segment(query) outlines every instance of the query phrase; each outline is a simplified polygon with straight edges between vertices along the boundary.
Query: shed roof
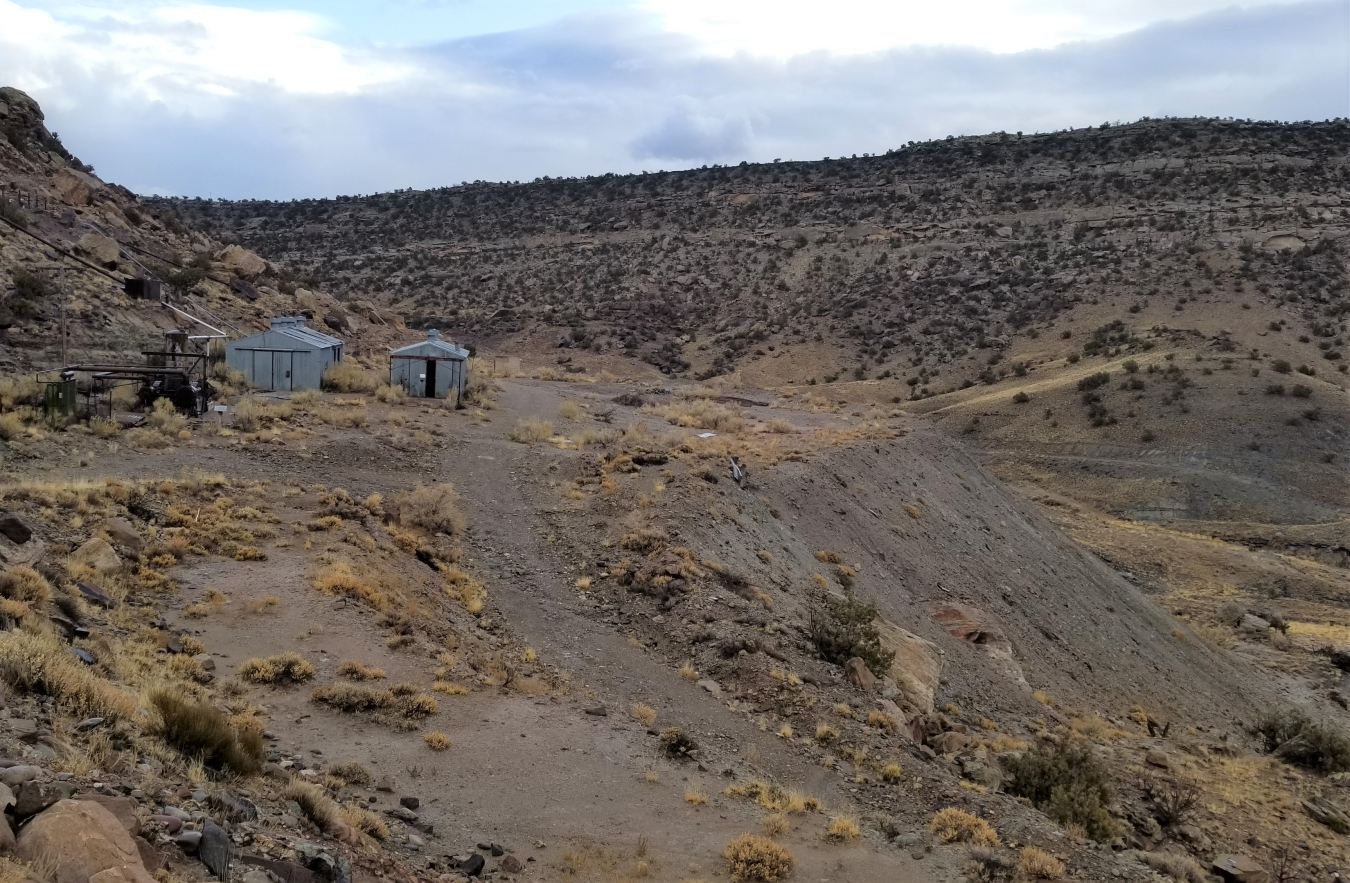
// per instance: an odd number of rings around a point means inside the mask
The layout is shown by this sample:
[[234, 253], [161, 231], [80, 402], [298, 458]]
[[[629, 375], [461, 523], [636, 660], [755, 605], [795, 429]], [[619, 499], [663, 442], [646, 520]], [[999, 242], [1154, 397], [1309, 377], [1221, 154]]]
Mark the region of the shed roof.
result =
[[307, 327], [304, 316], [274, 317], [270, 320], [271, 327], [266, 331], [232, 342], [236, 345], [270, 333], [275, 333], [311, 347], [320, 348], [339, 347], [343, 346], [343, 340]]
[[427, 339], [408, 345], [393, 351], [391, 355], [396, 356], [404, 355], [411, 356], [428, 354], [429, 349], [444, 358], [466, 359], [470, 356], [468, 350], [457, 345], [440, 339], [437, 331], [433, 329], [427, 331]]

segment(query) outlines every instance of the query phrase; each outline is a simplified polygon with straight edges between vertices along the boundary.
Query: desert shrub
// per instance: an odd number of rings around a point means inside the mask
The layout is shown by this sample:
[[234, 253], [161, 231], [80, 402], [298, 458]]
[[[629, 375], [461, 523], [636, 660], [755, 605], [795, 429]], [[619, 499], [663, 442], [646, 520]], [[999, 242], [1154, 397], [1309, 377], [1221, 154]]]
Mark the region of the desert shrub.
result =
[[1264, 750], [1291, 764], [1323, 773], [1350, 772], [1350, 738], [1326, 725], [1318, 723], [1296, 711], [1279, 711], [1261, 715], [1252, 732], [1262, 740]]
[[459, 498], [454, 486], [448, 482], [429, 486], [419, 484], [411, 490], [397, 493], [391, 500], [390, 509], [395, 513], [399, 523], [406, 526], [416, 526], [433, 533], [443, 533], [453, 536], [463, 533], [467, 526], [467, 519], [458, 506]]
[[1136, 851], [1134, 857], [1152, 869], [1182, 883], [1207, 883], [1211, 879], [1203, 867], [1188, 855], [1181, 853]]
[[321, 381], [323, 389], [345, 393], [373, 393], [378, 385], [377, 379], [368, 371], [352, 360], [345, 360], [331, 364], [323, 373]]
[[1107, 372], [1097, 372], [1080, 379], [1077, 385], [1078, 391], [1091, 391], [1099, 388], [1110, 382], [1110, 374]]
[[532, 420], [520, 420], [508, 433], [508, 439], [525, 444], [539, 443], [546, 441], [554, 435], [554, 427], [551, 421], [539, 419]]
[[398, 698], [390, 690], [345, 684], [331, 684], [317, 687], [311, 692], [311, 701], [348, 713], [380, 711], [393, 707]]
[[353, 573], [350, 565], [343, 562], [336, 562], [320, 572], [314, 579], [314, 587], [325, 594], [346, 596], [360, 600], [377, 610], [384, 610], [388, 605], [388, 598], [378, 589], [366, 583]]
[[407, 398], [407, 394], [402, 386], [386, 384], [381, 384], [375, 391], [375, 396], [377, 400], [390, 404], [398, 405], [404, 403]]
[[155, 400], [146, 421], [148, 426], [167, 436], [176, 436], [186, 425], [186, 417], [179, 412], [170, 399], [166, 398], [160, 398]]
[[350, 827], [379, 841], [387, 840], [390, 835], [390, 829], [380, 816], [355, 802], [350, 802], [338, 810], [339, 817]]
[[200, 760], [203, 765], [214, 770], [228, 769], [240, 775], [256, 774], [262, 767], [263, 745], [261, 728], [254, 726], [236, 726], [218, 709], [209, 703], [193, 701], [168, 688], [159, 688], [150, 693], [148, 701], [161, 717], [158, 732], [165, 742], [187, 756]]
[[1297, 398], [1308, 398], [1312, 396], [1313, 392], [1312, 388], [1304, 384], [1295, 384], [1291, 389], [1290, 394]]
[[560, 404], [558, 413], [560, 418], [569, 421], [575, 421], [581, 416], [581, 408], [575, 401], [565, 401]]
[[370, 772], [360, 763], [353, 761], [345, 761], [332, 764], [327, 771], [328, 775], [341, 780], [348, 785], [364, 786], [369, 784], [372, 780]]
[[630, 712], [634, 719], [647, 726], [654, 724], [658, 716], [656, 710], [647, 704], [638, 702], [631, 705]]
[[0, 574], [0, 596], [34, 605], [46, 604], [51, 594], [51, 588], [45, 578], [30, 566], [21, 565], [12, 568]]
[[643, 528], [627, 534], [620, 541], [620, 545], [623, 549], [645, 555], [652, 555], [664, 548], [668, 540], [668, 534], [660, 528]]
[[432, 750], [438, 752], [448, 750], [452, 745], [452, 741], [446, 734], [439, 732], [428, 733], [423, 737], [426, 745]]
[[827, 838], [839, 842], [850, 842], [857, 839], [860, 835], [860, 830], [857, 821], [853, 816], [845, 814], [838, 814], [831, 817], [826, 832]]
[[1145, 784], [1143, 792], [1153, 816], [1164, 828], [1185, 823], [1190, 816], [1199, 800], [1199, 791], [1194, 785], [1175, 778], [1155, 778]]
[[43, 402], [44, 386], [33, 377], [25, 376], [0, 377], [0, 412], [8, 412], [22, 406], [37, 406]]
[[1030, 401], [1030, 396], [1024, 391], [1018, 391], [1012, 398], [1013, 402], [1019, 404], [1023, 404]]
[[1108, 773], [1095, 756], [1090, 745], [1080, 741], [1071, 741], [1049, 746], [1042, 745], [1008, 760], [1006, 766], [1009, 776], [1004, 788], [1011, 795], [1025, 798], [1051, 818], [1063, 825], [1075, 824], [1081, 826], [1093, 839], [1106, 840], [1116, 831], [1116, 825], [1108, 809], [1112, 794]]
[[1029, 880], [1046, 879], [1055, 880], [1061, 878], [1066, 870], [1062, 861], [1047, 851], [1031, 846], [1023, 848], [1019, 855], [1016, 867], [1018, 874], [1022, 879]]
[[1001, 843], [997, 833], [987, 821], [970, 813], [955, 807], [947, 807], [938, 812], [929, 823], [929, 830], [943, 842], [954, 843], [969, 843], [976, 846], [996, 847]]
[[22, 435], [25, 425], [23, 417], [19, 412], [0, 414], [0, 440], [10, 441]]
[[297, 779], [294, 779], [280, 791], [279, 799], [283, 801], [293, 801], [300, 806], [302, 813], [320, 830], [330, 834], [339, 829], [340, 823], [345, 825], [339, 805], [329, 797], [319, 785]]
[[498, 388], [495, 382], [484, 372], [475, 371], [471, 370], [463, 392], [460, 397], [460, 403], [466, 406], [480, 408], [484, 410], [493, 410], [496, 406], [495, 398]]
[[58, 705], [74, 716], [82, 717], [99, 716], [114, 720], [130, 718], [135, 712], [137, 703], [134, 697], [100, 678], [76, 659], [65, 645], [49, 634], [33, 634], [19, 629], [0, 633], [0, 679], [13, 688], [54, 697]]
[[385, 671], [377, 667], [369, 667], [359, 661], [349, 660], [342, 663], [337, 671], [338, 675], [354, 681], [361, 681], [382, 679], [386, 677]]
[[728, 843], [723, 853], [728, 862], [730, 877], [733, 882], [748, 881], [755, 883], [769, 883], [784, 879], [791, 874], [795, 861], [787, 849], [765, 836], [749, 833], [745, 833]]
[[116, 420], [111, 418], [95, 417], [90, 419], [89, 424], [90, 429], [96, 437], [104, 439], [112, 438], [121, 432], [121, 424]]
[[826, 595], [820, 597], [820, 605], [811, 610], [808, 623], [809, 634], [818, 654], [827, 661], [842, 665], [854, 657], [860, 657], [874, 674], [882, 675], [889, 669], [895, 654], [884, 647], [875, 621], [879, 615], [875, 605], [863, 603], [849, 596], [841, 599]]
[[264, 658], [251, 658], [240, 664], [237, 673], [240, 678], [250, 683], [264, 685], [295, 684], [304, 683], [312, 679], [315, 673], [315, 667], [296, 652], [287, 652]]

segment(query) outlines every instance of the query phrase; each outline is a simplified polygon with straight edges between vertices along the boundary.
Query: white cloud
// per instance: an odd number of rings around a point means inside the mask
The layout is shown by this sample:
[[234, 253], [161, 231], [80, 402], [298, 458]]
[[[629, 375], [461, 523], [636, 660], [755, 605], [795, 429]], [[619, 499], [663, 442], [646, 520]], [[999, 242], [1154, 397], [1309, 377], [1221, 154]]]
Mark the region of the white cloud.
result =
[[[695, 166], [706, 163], [882, 152], [911, 140], [1002, 130], [1039, 131], [1147, 116], [1194, 115], [1303, 119], [1350, 115], [1346, 2], [1319, 0], [1216, 11], [1103, 39], [1002, 55], [987, 48], [929, 46], [854, 54], [820, 51], [789, 57], [713, 52], [697, 37], [671, 31], [649, 12], [613, 11], [560, 20], [547, 26], [416, 47], [351, 49], [322, 38], [323, 21], [310, 16], [190, 6], [138, 6], [136, 13], [52, 17], [0, 0], [0, 82], [29, 90], [41, 103], [68, 146], [108, 178], [142, 192], [283, 198], [445, 185], [473, 179], [508, 180]], [[856, 0], [835, 0], [843, 16]]]
[[[692, 36], [710, 51], [722, 54], [744, 52], [759, 56], [785, 58], [814, 51], [852, 54], [915, 46], [958, 46], [1006, 52], [1052, 47], [1069, 41], [1099, 39], [1119, 35], [1158, 21], [1182, 18], [1229, 7], [1260, 5], [1229, 0], [842, 0], [785, 2], [781, 0], [642, 0], [643, 7], [657, 15], [668, 30]], [[1263, 0], [1266, 4], [1293, 0]]]
[[16, 86], [41, 92], [76, 79], [96, 80], [124, 99], [164, 104], [189, 116], [220, 111], [221, 100], [237, 98], [250, 87], [262, 86], [297, 95], [349, 94], [408, 77], [410, 70], [405, 64], [344, 48], [313, 35], [323, 22], [314, 15], [282, 11], [258, 11], [203, 4], [140, 6], [128, 8], [79, 8], [58, 19], [48, 12], [24, 8], [9, 0], [0, 0], [0, 77]]

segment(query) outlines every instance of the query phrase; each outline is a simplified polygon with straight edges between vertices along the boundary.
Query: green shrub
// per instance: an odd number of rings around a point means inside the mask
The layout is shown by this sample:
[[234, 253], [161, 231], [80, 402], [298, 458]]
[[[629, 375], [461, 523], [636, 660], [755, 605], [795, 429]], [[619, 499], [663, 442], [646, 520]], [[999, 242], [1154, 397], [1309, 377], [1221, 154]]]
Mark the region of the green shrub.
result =
[[1117, 826], [1108, 809], [1112, 795], [1109, 775], [1094, 755], [1091, 746], [1084, 742], [1076, 741], [1053, 745], [1041, 745], [1009, 760], [1006, 765], [1009, 776], [1005, 789], [1011, 795], [1025, 798], [1048, 816], [1061, 824], [1075, 824], [1081, 826], [1093, 839], [1106, 840], [1115, 833]]
[[1350, 738], [1297, 712], [1286, 711], [1268, 713], [1259, 718], [1252, 733], [1262, 739], [1265, 751], [1276, 755], [1286, 762], [1322, 773], [1330, 773], [1350, 771]]
[[861, 658], [873, 674], [885, 674], [894, 659], [895, 653], [885, 649], [875, 622], [879, 613], [875, 606], [858, 601], [850, 595], [842, 599], [823, 595], [821, 606], [812, 610], [808, 624], [811, 640], [822, 659], [841, 665], [854, 657]]
[[1078, 391], [1091, 391], [1103, 386], [1109, 382], [1111, 375], [1107, 372], [1097, 372], [1080, 379], [1077, 385]]

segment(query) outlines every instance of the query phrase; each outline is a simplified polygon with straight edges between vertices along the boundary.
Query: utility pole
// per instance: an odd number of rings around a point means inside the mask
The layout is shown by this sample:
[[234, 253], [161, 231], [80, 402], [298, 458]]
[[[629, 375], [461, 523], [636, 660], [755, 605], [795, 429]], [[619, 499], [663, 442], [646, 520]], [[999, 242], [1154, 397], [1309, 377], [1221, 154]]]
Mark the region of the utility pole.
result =
[[68, 325], [67, 318], [69, 295], [68, 272], [68, 263], [63, 259], [61, 265], [61, 361], [63, 367], [69, 365], [68, 350]]

